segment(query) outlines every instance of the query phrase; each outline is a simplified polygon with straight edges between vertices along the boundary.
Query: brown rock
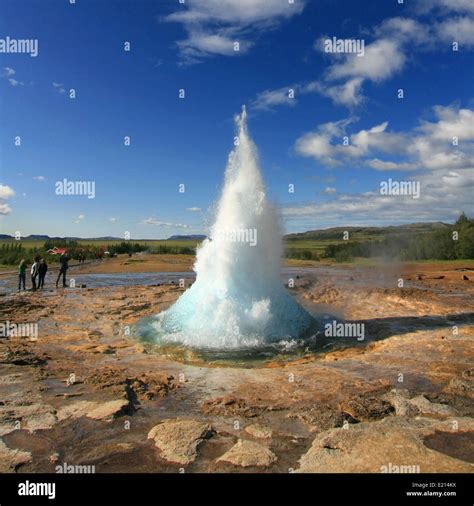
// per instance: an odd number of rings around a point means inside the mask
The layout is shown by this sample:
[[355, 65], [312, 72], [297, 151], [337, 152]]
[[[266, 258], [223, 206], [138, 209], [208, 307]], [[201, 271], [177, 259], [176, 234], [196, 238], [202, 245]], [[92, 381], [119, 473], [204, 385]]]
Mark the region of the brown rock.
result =
[[424, 438], [432, 435], [438, 431], [448, 432], [455, 436], [474, 429], [474, 421], [469, 418], [456, 418], [456, 429], [451, 421], [440, 421], [426, 418], [410, 419], [398, 417], [388, 417], [381, 421], [362, 423], [351, 426], [347, 429], [333, 429], [322, 433], [317, 436], [308, 452], [300, 458], [300, 472], [333, 472], [337, 473], [352, 472], [360, 473], [365, 472], [378, 473], [402, 468], [410, 470], [405, 472], [473, 472], [474, 468], [472, 464], [426, 447], [423, 442]]
[[7, 447], [5, 443], [0, 439], [0, 472], [4, 473], [13, 471], [19, 466], [31, 462], [32, 456], [30, 452], [23, 451]]
[[231, 395], [230, 395], [205, 401], [202, 406], [203, 413], [221, 416], [232, 416], [234, 415], [246, 417], [256, 417], [262, 410], [261, 408], [254, 406], [249, 406], [245, 400]]
[[205, 439], [212, 436], [213, 430], [209, 424], [194, 420], [178, 419], [173, 420], [165, 420], [152, 428], [148, 434], [148, 439], [153, 439], [156, 447], [160, 450], [162, 458], [170, 462], [186, 465], [194, 462], [198, 455], [198, 448]]
[[454, 416], [457, 414], [455, 410], [446, 404], [432, 402], [424, 396], [421, 395], [411, 398], [407, 390], [399, 389], [393, 389], [386, 395], [386, 399], [394, 406], [396, 415], [401, 416], [416, 416], [421, 414], [442, 417], [447, 417]]
[[68, 405], [58, 410], [57, 415], [59, 421], [69, 418], [77, 419], [85, 415], [90, 411], [97, 407], [97, 403], [90, 401], [85, 401], [81, 400]]
[[340, 404], [340, 408], [344, 414], [345, 413], [351, 416], [354, 421], [371, 421], [381, 419], [391, 414], [395, 410], [391, 403], [381, 397], [366, 395], [358, 395], [350, 398]]
[[55, 425], [58, 420], [54, 409], [51, 405], [34, 402], [29, 403], [27, 400], [12, 403], [5, 406], [0, 406], [0, 419], [2, 422], [0, 425], [0, 436], [10, 433], [17, 429], [16, 421], [20, 421], [20, 428], [28, 430], [32, 432], [43, 429], [49, 429]]
[[97, 406], [91, 410], [87, 412], [87, 417], [92, 418], [98, 420], [108, 419], [112, 419], [125, 413], [125, 412], [130, 406], [130, 402], [126, 399], [120, 399], [122, 400], [117, 400], [101, 403]]
[[452, 378], [447, 386], [444, 390], [449, 393], [466, 397], [474, 399], [474, 381], [468, 379], [456, 378]]
[[401, 389], [393, 389], [386, 395], [386, 399], [392, 404], [395, 409], [396, 415], [401, 416], [415, 416], [419, 414], [419, 408], [411, 403], [409, 393], [407, 390]]
[[85, 401], [78, 401], [65, 407], [60, 409], [57, 414], [58, 420], [63, 420], [67, 418], [71, 418], [75, 419], [84, 416], [98, 420], [110, 420], [124, 414], [131, 407], [129, 399], [120, 399], [105, 402]]
[[245, 431], [249, 434], [257, 438], [267, 439], [272, 437], [272, 429], [268, 427], [263, 426], [259, 424], [255, 423], [256, 424], [251, 424], [246, 427], [245, 426]]
[[417, 408], [421, 414], [428, 415], [435, 415], [445, 417], [455, 416], [456, 414], [455, 410], [445, 404], [430, 402], [427, 398], [422, 395], [413, 398], [409, 401], [411, 405]]
[[244, 467], [256, 466], [261, 467], [267, 467], [273, 464], [277, 459], [276, 455], [267, 448], [267, 447], [255, 442], [240, 439], [232, 448], [216, 460], [216, 462], [228, 462], [234, 465]]

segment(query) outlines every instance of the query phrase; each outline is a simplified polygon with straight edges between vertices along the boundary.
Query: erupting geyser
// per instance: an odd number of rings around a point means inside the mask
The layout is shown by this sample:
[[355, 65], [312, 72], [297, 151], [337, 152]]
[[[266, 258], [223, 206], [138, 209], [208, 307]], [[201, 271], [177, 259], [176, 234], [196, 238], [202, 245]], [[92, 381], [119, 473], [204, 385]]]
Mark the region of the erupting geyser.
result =
[[244, 107], [242, 114], [236, 118], [238, 130], [238, 143], [229, 156], [222, 195], [218, 204], [216, 220], [210, 231], [210, 239], [206, 239], [199, 248], [195, 265], [196, 281], [177, 301], [170, 309], [157, 315], [150, 323], [157, 338], [161, 341], [182, 343], [194, 347], [225, 348], [240, 348], [290, 340], [303, 335], [311, 326], [313, 319], [286, 291], [280, 278], [282, 244], [277, 214], [268, 201], [259, 168], [256, 149], [247, 132], [246, 112]]

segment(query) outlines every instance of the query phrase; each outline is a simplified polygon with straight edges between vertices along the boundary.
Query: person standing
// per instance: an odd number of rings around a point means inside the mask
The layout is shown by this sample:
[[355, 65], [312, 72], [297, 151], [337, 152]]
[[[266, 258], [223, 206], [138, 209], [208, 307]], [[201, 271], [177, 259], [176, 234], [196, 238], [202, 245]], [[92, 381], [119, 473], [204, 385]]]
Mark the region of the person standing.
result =
[[68, 263], [69, 259], [67, 254], [67, 250], [65, 252], [61, 254], [60, 260], [60, 269], [56, 283], [56, 287], [58, 287], [59, 279], [60, 281], [61, 275], [63, 278], [63, 287], [66, 287], [66, 274], [68, 267]]
[[26, 269], [27, 265], [24, 259], [21, 259], [20, 263], [18, 267], [19, 282], [18, 287], [18, 291], [22, 290], [21, 289], [21, 285], [23, 285], [23, 290], [26, 290], [25, 281], [26, 283]]
[[44, 258], [42, 258], [39, 265], [39, 277], [38, 288], [43, 288], [44, 286], [44, 282], [46, 274], [48, 270], [48, 266]]
[[31, 268], [31, 272], [32, 290], [36, 292], [37, 287], [36, 282], [39, 272], [39, 257], [36, 256], [34, 259], [34, 263], [33, 263]]

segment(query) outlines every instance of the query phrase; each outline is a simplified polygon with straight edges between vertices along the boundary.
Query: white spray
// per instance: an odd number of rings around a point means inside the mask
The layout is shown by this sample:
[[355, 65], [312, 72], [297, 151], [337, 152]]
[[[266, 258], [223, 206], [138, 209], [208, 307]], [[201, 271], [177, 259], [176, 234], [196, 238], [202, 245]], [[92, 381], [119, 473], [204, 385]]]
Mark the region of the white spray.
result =
[[180, 342], [189, 346], [217, 348], [241, 348], [300, 337], [311, 325], [313, 319], [286, 291], [280, 279], [282, 244], [277, 214], [268, 201], [259, 168], [256, 148], [248, 134], [246, 122], [247, 116], [244, 107], [242, 114], [235, 119], [238, 129], [238, 143], [229, 156], [222, 195], [218, 204], [216, 220], [210, 231], [210, 239], [204, 240], [198, 251], [195, 265], [196, 281], [178, 300], [170, 309], [158, 315], [152, 324], [161, 340]]

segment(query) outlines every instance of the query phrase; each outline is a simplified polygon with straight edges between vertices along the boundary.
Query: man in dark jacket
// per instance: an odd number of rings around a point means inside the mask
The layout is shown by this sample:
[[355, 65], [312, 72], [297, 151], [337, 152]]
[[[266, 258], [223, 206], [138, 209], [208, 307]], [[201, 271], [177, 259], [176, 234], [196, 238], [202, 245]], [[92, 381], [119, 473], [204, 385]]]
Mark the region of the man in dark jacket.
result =
[[42, 258], [39, 265], [39, 277], [38, 288], [43, 288], [44, 286], [44, 282], [45, 278], [48, 268], [46, 261]]
[[68, 268], [68, 263], [69, 259], [66, 250], [61, 256], [59, 262], [60, 260], [60, 269], [56, 283], [56, 287], [58, 287], [59, 279], [60, 281], [61, 276], [63, 276], [63, 287], [66, 287], [66, 272]]

